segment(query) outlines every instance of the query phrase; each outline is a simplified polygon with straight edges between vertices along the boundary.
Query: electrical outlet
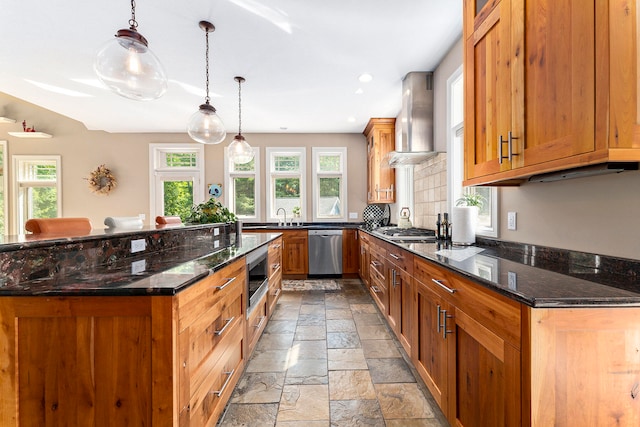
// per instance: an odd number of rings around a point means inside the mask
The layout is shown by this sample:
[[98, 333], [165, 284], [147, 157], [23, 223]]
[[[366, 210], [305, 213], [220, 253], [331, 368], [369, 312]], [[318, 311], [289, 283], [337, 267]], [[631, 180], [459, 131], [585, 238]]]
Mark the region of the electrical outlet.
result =
[[214, 236], [218, 236], [220, 235], [220, 231], [219, 228], [214, 228], [213, 232]]
[[132, 262], [131, 267], [131, 273], [134, 275], [139, 274], [145, 271], [146, 269], [146, 262], [143, 258], [143, 260], [140, 260]]
[[517, 228], [517, 223], [516, 219], [517, 215], [516, 212], [508, 212], [507, 219], [507, 226], [508, 230], [516, 230]]
[[220, 247], [220, 243], [219, 240], [214, 240], [214, 249], [218, 249], [216, 248]]
[[138, 239], [136, 240], [132, 240], [131, 243], [131, 253], [135, 253], [143, 251], [146, 249], [146, 243], [145, 239]]
[[356, 212], [350, 212], [349, 215], [349, 219], [358, 219], [358, 213]]

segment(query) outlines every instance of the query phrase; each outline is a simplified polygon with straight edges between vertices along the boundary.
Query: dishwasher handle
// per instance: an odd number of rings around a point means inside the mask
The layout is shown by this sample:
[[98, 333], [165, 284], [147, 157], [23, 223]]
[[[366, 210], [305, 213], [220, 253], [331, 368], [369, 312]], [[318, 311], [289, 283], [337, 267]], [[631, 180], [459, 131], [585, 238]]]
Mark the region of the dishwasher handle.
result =
[[330, 229], [326, 229], [328, 230], [309, 230], [308, 233], [309, 236], [323, 237], [338, 236], [342, 236], [342, 230]]

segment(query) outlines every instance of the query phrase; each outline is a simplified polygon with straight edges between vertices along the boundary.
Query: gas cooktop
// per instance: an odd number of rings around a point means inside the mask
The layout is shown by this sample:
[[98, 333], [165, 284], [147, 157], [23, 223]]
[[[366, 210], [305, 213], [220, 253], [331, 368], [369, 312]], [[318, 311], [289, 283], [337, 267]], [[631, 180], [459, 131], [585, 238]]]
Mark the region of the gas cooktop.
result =
[[403, 228], [392, 226], [387, 227], [379, 227], [373, 230], [373, 233], [381, 236], [387, 239], [395, 241], [416, 242], [431, 242], [436, 241], [435, 231], [433, 230], [418, 228], [414, 227], [410, 228]]

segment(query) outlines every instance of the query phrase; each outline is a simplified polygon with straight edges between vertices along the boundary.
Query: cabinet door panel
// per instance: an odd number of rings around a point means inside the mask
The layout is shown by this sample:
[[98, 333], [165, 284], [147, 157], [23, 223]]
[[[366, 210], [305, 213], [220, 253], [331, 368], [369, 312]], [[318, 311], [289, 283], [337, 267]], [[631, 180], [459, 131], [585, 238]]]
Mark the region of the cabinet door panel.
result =
[[466, 427], [503, 426], [521, 425], [520, 400], [520, 368], [519, 358], [520, 352], [472, 318], [457, 308], [454, 315], [456, 343], [454, 375], [449, 377], [455, 378], [455, 402], [450, 409], [450, 420], [455, 420], [455, 424]]
[[[517, 61], [522, 61], [524, 66], [516, 68], [518, 73], [524, 72], [524, 91], [520, 93], [515, 105], [513, 133], [520, 139], [514, 141], [516, 157], [514, 161], [518, 167], [533, 165], [595, 150], [595, 5], [593, 0], [581, 4], [568, 0], [543, 0], [534, 2], [526, 2], [524, 22], [524, 56]], [[523, 7], [519, 2], [514, 2], [514, 7]]]
[[[499, 161], [500, 145], [498, 141], [501, 134], [505, 139], [511, 127], [512, 118], [510, 41], [511, 37], [510, 32], [511, 21], [509, 0], [503, 0], [498, 3], [485, 6], [493, 8], [486, 13], [482, 13], [475, 18], [473, 33], [469, 34], [466, 40], [464, 69], [465, 79], [465, 148], [465, 178], [469, 179], [511, 169], [509, 160]], [[473, 1], [465, 1], [465, 17], [470, 13], [475, 17], [475, 9]]]

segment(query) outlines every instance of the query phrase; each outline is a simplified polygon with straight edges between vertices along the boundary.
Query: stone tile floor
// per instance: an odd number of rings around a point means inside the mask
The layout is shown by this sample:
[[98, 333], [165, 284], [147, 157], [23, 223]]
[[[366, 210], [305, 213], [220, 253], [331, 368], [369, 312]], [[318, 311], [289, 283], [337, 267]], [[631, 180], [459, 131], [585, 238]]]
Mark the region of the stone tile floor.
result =
[[[374, 303], [359, 279], [339, 279], [324, 290], [284, 291], [271, 318], [235, 390], [225, 413], [219, 422], [219, 427], [246, 426], [306, 427], [325, 426], [426, 426], [431, 427], [448, 426], [446, 420], [415, 371], [405, 360], [406, 354], [387, 326]], [[293, 286], [288, 289], [303, 289], [305, 286]], [[315, 283], [313, 289], [322, 288]]]

